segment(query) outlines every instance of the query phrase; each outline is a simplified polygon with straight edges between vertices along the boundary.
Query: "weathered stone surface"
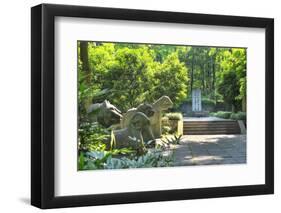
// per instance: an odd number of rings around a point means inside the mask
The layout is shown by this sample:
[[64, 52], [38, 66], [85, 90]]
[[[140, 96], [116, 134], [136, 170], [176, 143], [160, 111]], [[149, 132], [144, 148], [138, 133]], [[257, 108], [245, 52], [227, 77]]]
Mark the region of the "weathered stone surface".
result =
[[142, 112], [143, 113], [148, 117], [149, 117], [153, 116], [155, 112], [152, 106], [153, 105], [147, 104], [141, 104], [136, 108], [132, 108], [127, 111], [123, 116], [121, 120], [121, 128], [125, 128], [129, 126], [130, 121], [134, 115], [138, 112]]
[[199, 89], [193, 89], [192, 92], [192, 111], [197, 112], [203, 111], [202, 110], [201, 95], [201, 90]]
[[162, 112], [172, 107], [173, 105], [173, 103], [168, 96], [163, 96], [160, 98], [152, 104], [152, 106], [155, 112], [153, 116], [151, 117], [150, 118], [152, 129], [153, 133], [156, 138], [159, 138], [161, 135], [162, 134], [161, 129], [161, 124]]
[[129, 123], [131, 119], [137, 112], [141, 112], [145, 114], [150, 119], [151, 127], [154, 138], [159, 138], [161, 135], [161, 122], [162, 112], [172, 107], [173, 103], [172, 102], [168, 96], [163, 96], [160, 98], [152, 104], [142, 104], [140, 105], [136, 108], [129, 109], [123, 116], [122, 120], [121, 121], [121, 127], [124, 128], [128, 127]]
[[113, 133], [115, 137], [115, 145], [114, 143], [115, 148], [126, 148], [130, 147], [136, 150], [139, 154], [143, 154], [146, 150], [146, 142], [150, 141], [155, 139], [154, 138], [152, 132], [149, 118], [143, 113], [141, 112], [136, 112], [132, 117], [129, 122], [128, 126], [120, 130], [117, 130], [113, 131]]
[[183, 119], [177, 120], [173, 120], [169, 119], [169, 125], [171, 126], [171, 130], [177, 134], [178, 135], [183, 135]]
[[88, 107], [87, 112], [89, 117], [92, 122], [97, 122], [104, 126], [105, 127], [110, 127], [111, 125], [120, 123], [120, 120], [122, 117], [121, 111], [116, 107], [109, 102], [109, 101], [106, 100], [102, 103], [98, 103], [92, 104]]

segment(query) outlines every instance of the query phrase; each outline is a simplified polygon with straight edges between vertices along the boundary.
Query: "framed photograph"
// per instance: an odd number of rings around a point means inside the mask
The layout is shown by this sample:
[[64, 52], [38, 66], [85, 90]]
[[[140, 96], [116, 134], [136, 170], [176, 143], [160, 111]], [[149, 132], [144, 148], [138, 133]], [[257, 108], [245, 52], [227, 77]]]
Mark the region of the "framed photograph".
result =
[[97, 205], [161, 201], [267, 194], [274, 193], [274, 20], [269, 18], [246, 17], [110, 8], [43, 4], [31, 8], [31, 59], [32, 132], [31, 147], [31, 204], [40, 208], [52, 208]]

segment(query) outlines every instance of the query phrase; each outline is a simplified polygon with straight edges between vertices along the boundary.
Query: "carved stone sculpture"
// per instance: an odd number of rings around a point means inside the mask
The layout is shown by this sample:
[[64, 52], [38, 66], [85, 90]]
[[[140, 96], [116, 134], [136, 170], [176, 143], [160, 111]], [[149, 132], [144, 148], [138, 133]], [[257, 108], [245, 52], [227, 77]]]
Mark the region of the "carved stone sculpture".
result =
[[100, 123], [102, 125], [107, 128], [114, 124], [119, 124], [122, 117], [121, 111], [114, 106], [108, 101], [106, 100], [104, 101], [105, 102], [92, 104], [88, 107], [87, 112], [91, 121]]
[[115, 148], [125, 148], [130, 147], [136, 150], [137, 150], [138, 154], [142, 154], [145, 153], [146, 149], [146, 141], [147, 143], [149, 138], [154, 138], [152, 134], [150, 122], [149, 118], [143, 113], [141, 112], [137, 112], [130, 118], [128, 126], [122, 129], [113, 131], [113, 133], [115, 137], [115, 145], [114, 143]]
[[154, 114], [150, 119], [152, 130], [155, 138], [159, 138], [161, 135], [162, 134], [161, 129], [161, 123], [162, 111], [164, 111], [172, 107], [173, 106], [173, 102], [171, 100], [168, 96], [163, 96], [160, 98], [152, 104], [152, 106], [154, 110]]
[[141, 104], [136, 108], [132, 108], [127, 111], [123, 116], [121, 120], [121, 128], [124, 128], [128, 126], [130, 121], [134, 115], [138, 112], [142, 112], [143, 113], [148, 117], [150, 117], [154, 115], [154, 110], [152, 106], [153, 105], [147, 104]]
[[[129, 122], [134, 115], [138, 112], [142, 112], [148, 116], [150, 120], [153, 138], [159, 138], [162, 134], [161, 129], [161, 123], [162, 111], [164, 111], [172, 107], [173, 103], [172, 102], [168, 96], [163, 96], [160, 98], [151, 105], [152, 104], [142, 104], [140, 105], [136, 108], [129, 109], [123, 116], [122, 120], [121, 121], [121, 127], [124, 128], [128, 126]], [[152, 138], [148, 138], [148, 140], [151, 140]]]

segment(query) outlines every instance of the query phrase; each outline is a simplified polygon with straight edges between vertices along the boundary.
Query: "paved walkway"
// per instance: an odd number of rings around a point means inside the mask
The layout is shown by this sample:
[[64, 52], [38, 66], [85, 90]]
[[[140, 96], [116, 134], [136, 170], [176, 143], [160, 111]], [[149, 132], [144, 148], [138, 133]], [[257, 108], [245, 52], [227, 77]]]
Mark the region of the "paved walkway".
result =
[[181, 144], [176, 145], [174, 152], [175, 162], [175, 166], [201, 165], [227, 164], [239, 164], [246, 163], [246, 135], [184, 135]]

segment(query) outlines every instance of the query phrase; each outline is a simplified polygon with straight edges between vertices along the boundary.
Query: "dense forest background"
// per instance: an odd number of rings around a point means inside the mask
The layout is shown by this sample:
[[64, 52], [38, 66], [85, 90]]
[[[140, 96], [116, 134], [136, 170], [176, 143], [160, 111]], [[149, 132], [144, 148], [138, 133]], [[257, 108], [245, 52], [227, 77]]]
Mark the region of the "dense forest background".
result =
[[222, 103], [231, 111], [235, 112], [240, 111], [246, 111], [246, 48], [238, 48], [205, 47], [195, 46], [160, 45], [140, 44], [118, 43], [104, 43], [100, 42], [78, 41], [78, 61], [79, 111], [83, 112], [87, 104], [101, 102], [106, 99], [116, 106], [123, 112], [142, 103], [150, 103], [164, 95], [169, 96], [175, 104], [175, 111], [184, 102], [190, 101], [192, 89], [199, 88], [202, 92], [203, 100], [215, 103]]

